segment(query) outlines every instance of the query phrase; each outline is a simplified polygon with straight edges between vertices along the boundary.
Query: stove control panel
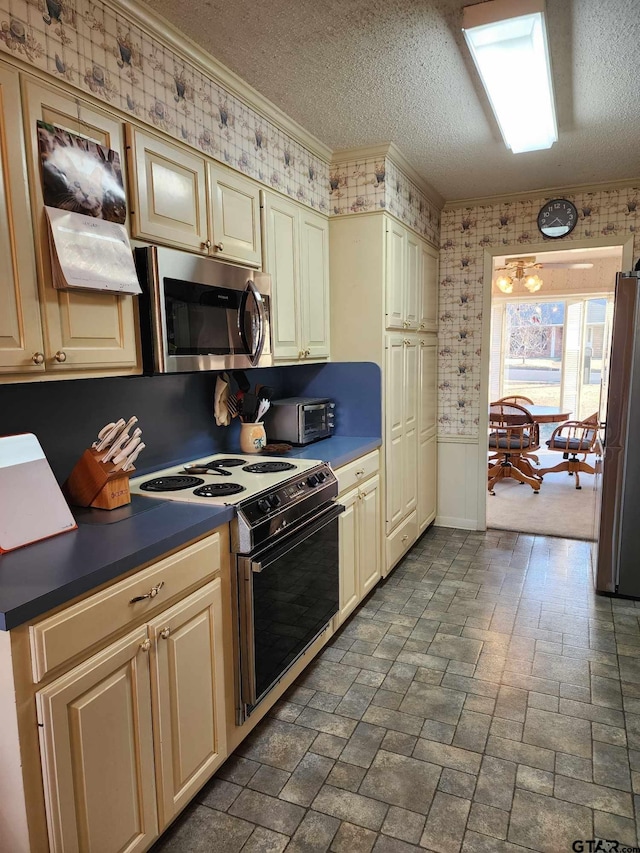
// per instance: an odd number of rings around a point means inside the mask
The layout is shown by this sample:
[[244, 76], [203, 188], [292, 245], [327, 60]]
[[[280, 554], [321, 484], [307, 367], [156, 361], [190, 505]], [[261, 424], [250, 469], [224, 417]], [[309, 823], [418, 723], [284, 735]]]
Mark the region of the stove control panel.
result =
[[303, 500], [311, 493], [316, 491], [319, 487], [337, 483], [334, 473], [329, 466], [324, 464], [316, 469], [300, 474], [269, 490], [239, 503], [238, 508], [250, 526], [254, 526], [268, 518], [284, 511]]

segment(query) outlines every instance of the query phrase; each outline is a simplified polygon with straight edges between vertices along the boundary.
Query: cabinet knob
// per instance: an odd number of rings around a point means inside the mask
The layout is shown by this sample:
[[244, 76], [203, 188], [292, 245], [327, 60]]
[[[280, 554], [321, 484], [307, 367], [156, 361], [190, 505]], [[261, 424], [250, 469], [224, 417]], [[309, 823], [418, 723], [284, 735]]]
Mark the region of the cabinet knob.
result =
[[211, 242], [212, 241], [208, 239], [204, 241], [203, 240], [202, 246], [203, 248], [210, 249], [212, 244]]
[[403, 542], [407, 540], [408, 539], [408, 535], [404, 535], [401, 539], [402, 542], [403, 540]]
[[140, 645], [140, 650], [144, 652], [148, 652], [150, 648], [151, 644], [150, 640], [146, 638]]
[[45, 355], [41, 352], [35, 352], [32, 357], [32, 360], [34, 364], [39, 365], [43, 364], [45, 360]]
[[365, 472], [364, 473], [364, 469], [360, 469], [355, 472], [355, 475], [358, 477], [362, 476]]
[[403, 324], [403, 328], [408, 328], [410, 324], [406, 321], [404, 321]]
[[217, 251], [223, 251], [224, 247], [224, 244], [221, 242], [217, 242], [219, 243], [214, 244], [214, 249]]
[[60, 350], [55, 353], [54, 359], [59, 363], [63, 363], [67, 361], [67, 356], [65, 352]]
[[170, 627], [166, 627], [161, 631], [159, 636], [163, 639], [167, 639], [170, 635], [171, 630]]
[[426, 347], [427, 345], [425, 341], [421, 340], [420, 342], [420, 346], [422, 347]]
[[424, 330], [425, 328], [425, 324], [423, 323], [421, 323], [419, 328], [421, 329], [419, 330]]
[[411, 341], [408, 339], [404, 339], [403, 342], [405, 346], [409, 346], [411, 345]]
[[305, 354], [302, 350], [298, 352], [298, 357], [299, 359], [303, 358]]
[[310, 349], [306, 349], [304, 352], [304, 356], [307, 357], [309, 356], [311, 352]]

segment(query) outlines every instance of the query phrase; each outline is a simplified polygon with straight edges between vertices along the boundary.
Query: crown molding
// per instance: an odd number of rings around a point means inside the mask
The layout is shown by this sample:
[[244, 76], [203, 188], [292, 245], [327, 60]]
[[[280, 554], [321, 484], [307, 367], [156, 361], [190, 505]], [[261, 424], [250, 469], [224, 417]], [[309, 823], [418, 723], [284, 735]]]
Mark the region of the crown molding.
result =
[[537, 198], [570, 195], [581, 193], [609, 191], [637, 187], [640, 191], [640, 178], [636, 177], [617, 181], [578, 185], [549, 187], [524, 191], [508, 194], [448, 201], [444, 205], [443, 212], [469, 207], [492, 206], [503, 203], [508, 203]]
[[121, 14], [159, 40], [167, 47], [195, 66], [219, 83], [232, 94], [272, 123], [326, 163], [330, 162], [332, 153], [331, 148], [323, 143], [236, 74], [200, 47], [191, 39], [144, 3], [127, 0], [109, 0], [110, 4]]
[[445, 203], [443, 198], [416, 170], [393, 142], [340, 150], [332, 152], [331, 165], [339, 165], [345, 162], [387, 158], [411, 180], [432, 204], [441, 210]]

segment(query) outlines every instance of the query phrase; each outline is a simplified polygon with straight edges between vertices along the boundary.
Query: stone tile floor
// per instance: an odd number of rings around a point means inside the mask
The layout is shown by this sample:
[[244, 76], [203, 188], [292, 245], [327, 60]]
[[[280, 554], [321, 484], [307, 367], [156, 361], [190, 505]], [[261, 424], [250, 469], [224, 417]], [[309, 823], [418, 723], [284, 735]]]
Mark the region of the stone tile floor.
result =
[[499, 531], [483, 533], [432, 528], [352, 617], [154, 848], [159, 853], [317, 853], [426, 853], [516, 853], [523, 851], [570, 852], [575, 839], [617, 839], [622, 847], [637, 844], [636, 810], [640, 804], [640, 701], [640, 603], [599, 597], [592, 592], [589, 543]]

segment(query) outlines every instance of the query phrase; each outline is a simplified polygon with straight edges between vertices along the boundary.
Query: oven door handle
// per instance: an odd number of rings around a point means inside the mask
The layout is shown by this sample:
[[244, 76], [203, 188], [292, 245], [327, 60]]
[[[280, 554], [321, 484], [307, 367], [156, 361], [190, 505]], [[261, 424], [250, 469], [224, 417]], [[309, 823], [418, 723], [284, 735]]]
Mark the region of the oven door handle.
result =
[[340, 504], [332, 503], [325, 511], [305, 523], [300, 527], [295, 528], [285, 539], [271, 545], [249, 558], [252, 572], [259, 573], [263, 571], [290, 551], [297, 547], [306, 539], [319, 531], [339, 517], [345, 511], [345, 507]]
[[[253, 366], [257, 365], [263, 352], [265, 341], [266, 319], [266, 312], [262, 296], [252, 280], [249, 280], [241, 299], [238, 311], [238, 329], [244, 347], [250, 362]], [[255, 302], [258, 314], [258, 339], [254, 350], [252, 351], [246, 336], [244, 325], [244, 316], [249, 296], [252, 296]]]

